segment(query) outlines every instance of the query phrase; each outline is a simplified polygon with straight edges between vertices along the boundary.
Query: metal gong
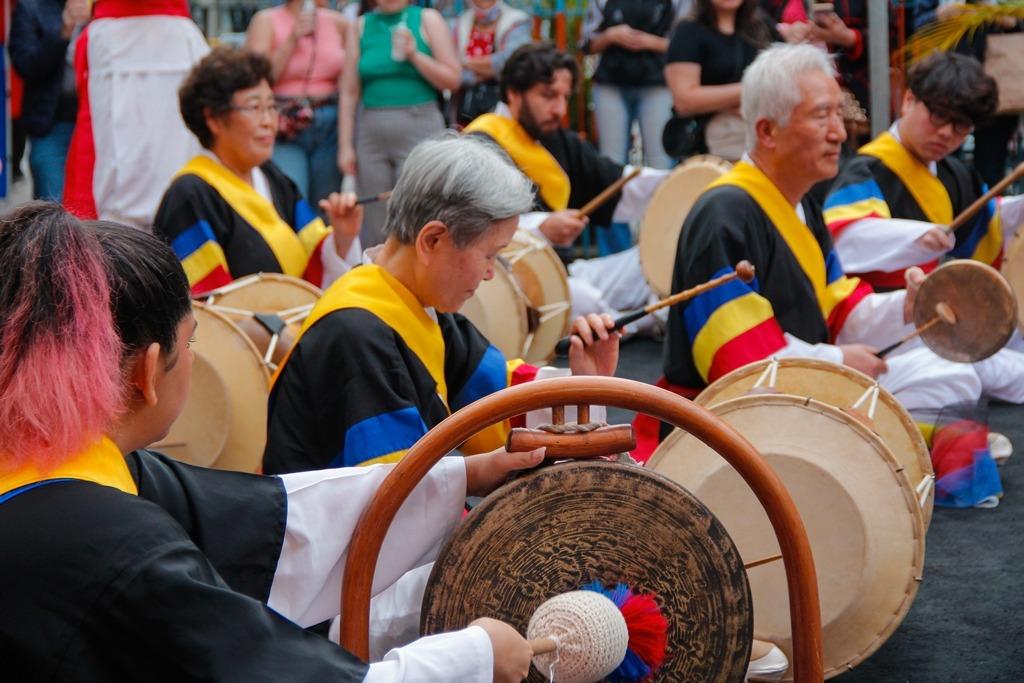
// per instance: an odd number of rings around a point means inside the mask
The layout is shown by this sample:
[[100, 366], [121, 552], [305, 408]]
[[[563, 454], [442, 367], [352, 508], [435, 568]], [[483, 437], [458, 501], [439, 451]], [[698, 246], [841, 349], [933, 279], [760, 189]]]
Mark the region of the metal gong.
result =
[[[603, 461], [574, 461], [536, 470], [501, 487], [473, 509], [437, 557], [424, 597], [420, 632], [431, 634], [463, 628], [475, 618], [487, 616], [507, 621], [523, 634], [535, 609], [547, 599], [597, 580], [609, 585], [625, 583], [635, 591], [655, 594], [669, 625], [667, 659], [652, 680], [671, 682], [743, 682], [752, 640], [751, 594], [739, 553], [721, 523], [690, 493], [665, 477], [638, 467]], [[545, 678], [534, 668], [528, 681], [542, 682]]]
[[921, 333], [922, 341], [939, 356], [957, 362], [975, 362], [993, 355], [1007, 343], [1017, 323], [1017, 302], [1011, 287], [1002, 275], [992, 267], [977, 261], [964, 259], [945, 263], [930, 274], [920, 286], [914, 305], [913, 320], [915, 327], [920, 328], [936, 318], [936, 305], [945, 303], [957, 318], [955, 323], [939, 322]]

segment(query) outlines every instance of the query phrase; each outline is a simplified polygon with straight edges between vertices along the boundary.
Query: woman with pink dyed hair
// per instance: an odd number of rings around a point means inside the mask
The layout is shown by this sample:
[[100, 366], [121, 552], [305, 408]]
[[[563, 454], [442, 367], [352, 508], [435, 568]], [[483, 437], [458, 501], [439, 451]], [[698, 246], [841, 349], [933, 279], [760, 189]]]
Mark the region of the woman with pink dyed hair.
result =
[[[142, 448], [167, 434], [189, 391], [192, 358], [188, 343], [195, 331], [186, 276], [172, 250], [153, 236], [109, 222], [82, 223], [55, 205], [34, 202], [0, 219], [0, 535], [3, 608], [0, 612], [0, 656], [6, 676], [18, 681], [195, 680], [222, 681], [520, 681], [528, 672], [531, 648], [511, 626], [484, 618], [462, 631], [434, 636], [388, 651], [383, 661], [367, 665], [333, 643], [302, 629], [338, 615], [340, 575], [353, 526], [390, 466], [268, 477], [190, 467]], [[498, 451], [470, 458], [445, 458], [431, 471], [396, 518], [382, 553], [390, 560], [377, 573], [376, 591], [387, 593], [372, 610], [373, 629], [400, 640], [405, 636], [389, 624], [418, 624], [419, 596], [434, 553], [460, 517], [465, 496], [486, 494], [513, 470], [538, 464], [543, 452], [511, 454]], [[379, 637], [370, 649], [385, 651]]]

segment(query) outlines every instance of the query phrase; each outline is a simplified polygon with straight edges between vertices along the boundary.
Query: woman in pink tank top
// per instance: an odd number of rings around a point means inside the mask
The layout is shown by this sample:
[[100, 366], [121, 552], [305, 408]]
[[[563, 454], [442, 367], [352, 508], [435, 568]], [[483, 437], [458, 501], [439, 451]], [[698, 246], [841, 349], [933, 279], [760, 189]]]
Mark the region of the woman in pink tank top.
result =
[[289, 0], [285, 4], [260, 11], [253, 17], [247, 32], [246, 47], [266, 55], [271, 60], [274, 92], [282, 112], [273, 160], [297, 185], [313, 206], [340, 187], [341, 173], [337, 165], [338, 113], [338, 95], [344, 60], [348, 20], [340, 13], [324, 8], [325, 0]]

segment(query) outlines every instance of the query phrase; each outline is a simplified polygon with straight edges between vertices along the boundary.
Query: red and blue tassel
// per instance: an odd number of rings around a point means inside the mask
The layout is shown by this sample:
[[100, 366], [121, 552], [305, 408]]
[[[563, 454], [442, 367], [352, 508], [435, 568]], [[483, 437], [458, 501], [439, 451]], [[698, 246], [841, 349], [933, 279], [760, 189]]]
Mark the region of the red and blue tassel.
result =
[[629, 635], [627, 651], [624, 660], [606, 679], [614, 683], [637, 683], [648, 680], [665, 660], [667, 645], [668, 624], [653, 594], [636, 594], [627, 585], [619, 583], [609, 590], [601, 582], [595, 581], [581, 587], [582, 589], [599, 593], [610, 599], [621, 610]]

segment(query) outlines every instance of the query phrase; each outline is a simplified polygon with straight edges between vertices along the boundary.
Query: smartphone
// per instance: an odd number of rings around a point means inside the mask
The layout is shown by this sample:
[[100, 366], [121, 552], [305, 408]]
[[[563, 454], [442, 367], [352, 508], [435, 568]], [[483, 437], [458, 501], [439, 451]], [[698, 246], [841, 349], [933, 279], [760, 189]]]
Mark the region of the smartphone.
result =
[[811, 8], [812, 15], [831, 13], [835, 12], [834, 3], [823, 3], [815, 2], [817, 3], [812, 3]]

